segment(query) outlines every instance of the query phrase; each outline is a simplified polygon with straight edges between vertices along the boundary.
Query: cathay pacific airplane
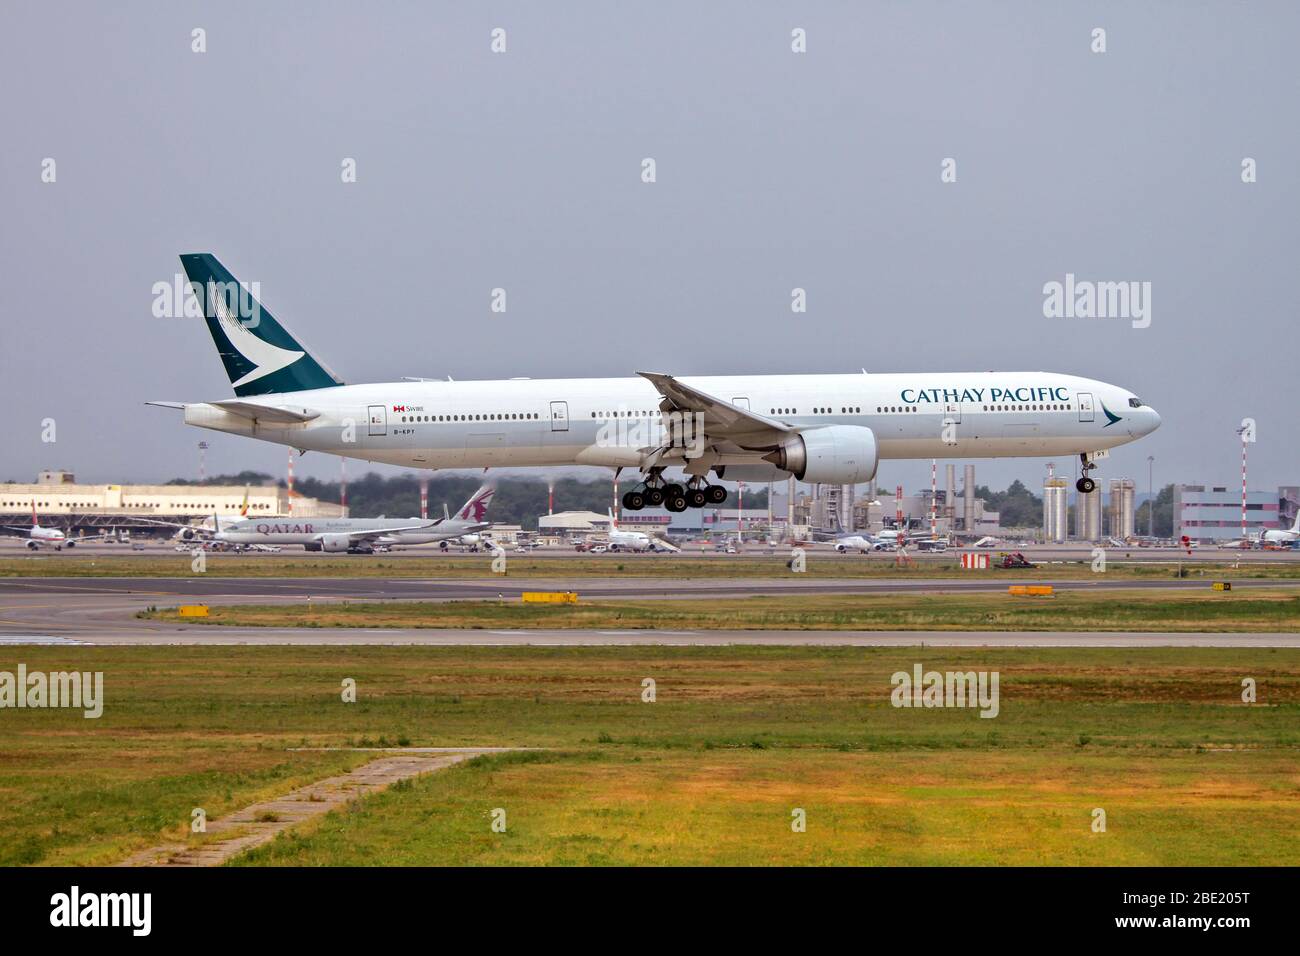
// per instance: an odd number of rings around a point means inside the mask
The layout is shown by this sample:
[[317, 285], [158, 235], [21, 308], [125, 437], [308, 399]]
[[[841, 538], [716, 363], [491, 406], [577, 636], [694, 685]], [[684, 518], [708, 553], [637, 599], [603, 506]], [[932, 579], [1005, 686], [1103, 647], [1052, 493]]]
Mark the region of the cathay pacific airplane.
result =
[[[628, 378], [534, 379], [453, 382], [412, 379], [376, 384], [346, 384], [279, 322], [208, 252], [179, 257], [228, 375], [236, 398], [206, 402], [151, 402], [182, 410], [187, 424], [295, 447], [364, 460], [426, 469], [588, 465], [640, 471], [643, 480], [622, 498], [628, 511], [662, 504], [672, 512], [724, 502], [728, 492], [708, 479], [771, 481], [794, 477], [810, 483], [858, 484], [873, 479], [880, 461], [891, 459], [1034, 457], [1074, 454], [1082, 460], [1081, 493], [1096, 488], [1089, 474], [1106, 451], [1150, 434], [1161, 423], [1157, 412], [1127, 389], [1091, 379], [1046, 372], [826, 374], [683, 377], [648, 371]], [[668, 468], [684, 472], [682, 482], [665, 478]]]

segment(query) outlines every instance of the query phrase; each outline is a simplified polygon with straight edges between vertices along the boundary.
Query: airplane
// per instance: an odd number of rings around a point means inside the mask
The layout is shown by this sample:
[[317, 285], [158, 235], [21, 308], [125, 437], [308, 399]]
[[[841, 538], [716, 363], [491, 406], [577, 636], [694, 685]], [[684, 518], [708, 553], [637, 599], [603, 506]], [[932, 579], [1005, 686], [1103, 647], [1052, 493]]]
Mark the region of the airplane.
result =
[[611, 509], [607, 509], [610, 523], [607, 539], [609, 552], [616, 552], [621, 550], [638, 552], [663, 550], [672, 553], [679, 553], [681, 549], [664, 540], [642, 531], [626, 531], [620, 529]]
[[494, 543], [492, 538], [477, 534], [466, 534], [451, 538], [443, 539], [438, 542], [440, 550], [449, 550], [451, 546], [455, 546], [472, 551], [478, 551], [481, 547], [494, 548]]
[[845, 553], [856, 551], [863, 554], [893, 549], [895, 543], [891, 541], [887, 543], [872, 537], [858, 534], [841, 536], [834, 541], [833, 546], [838, 553]]
[[919, 532], [911, 533], [894, 528], [886, 528], [874, 535], [842, 534], [834, 538], [833, 543], [835, 550], [844, 553], [851, 551], [858, 551], [862, 553], [897, 550], [901, 543], [906, 546], [915, 545], [947, 545], [947, 538], [940, 536], [933, 536]]
[[5, 526], [5, 531], [27, 532], [26, 548], [34, 551], [44, 547], [50, 547], [59, 552], [65, 547], [72, 550], [77, 544], [115, 536], [108, 534], [99, 534], [77, 538], [69, 537], [65, 531], [57, 528], [41, 526], [38, 521], [35, 500], [32, 504], [32, 526]]
[[1295, 521], [1290, 529], [1281, 529], [1265, 530], [1260, 533], [1257, 540], [1260, 547], [1271, 546], [1292, 546], [1300, 541], [1300, 512], [1298, 512]]
[[378, 544], [407, 546], [434, 543], [444, 547], [450, 542], [474, 549], [482, 545], [492, 547], [490, 539], [479, 533], [491, 528], [491, 523], [486, 520], [487, 512], [497, 487], [491, 483], [482, 484], [458, 511], [454, 518], [447, 516], [444, 509], [444, 517], [431, 522], [428, 530], [406, 531], [398, 532], [390, 536], [380, 536]]
[[[682, 377], [647, 370], [626, 378], [411, 381], [347, 385], [285, 327], [209, 252], [179, 256], [236, 397], [205, 402], [152, 401], [147, 404], [179, 409], [189, 425], [308, 450], [407, 467], [428, 469], [590, 465], [639, 471], [642, 480], [622, 497], [627, 511], [662, 505], [674, 513], [726, 501], [728, 489], [709, 480], [775, 482], [792, 476], [809, 483], [858, 484], [873, 480], [880, 461], [895, 459], [1079, 456], [1083, 473], [1076, 486], [1084, 494], [1097, 487], [1090, 473], [1107, 451], [1148, 435], [1160, 425], [1160, 414], [1129, 390], [1097, 380], [1049, 372], [817, 374]], [[683, 470], [683, 482], [664, 477], [668, 468]]]
[[215, 532], [205, 528], [189, 528], [208, 543], [260, 550], [257, 546], [299, 544], [309, 551], [364, 553], [397, 545], [417, 545], [458, 539], [491, 526], [484, 518], [496, 487], [489, 484], [481, 486], [459, 511], [454, 519], [314, 518], [272, 517], [221, 521], [213, 515]]

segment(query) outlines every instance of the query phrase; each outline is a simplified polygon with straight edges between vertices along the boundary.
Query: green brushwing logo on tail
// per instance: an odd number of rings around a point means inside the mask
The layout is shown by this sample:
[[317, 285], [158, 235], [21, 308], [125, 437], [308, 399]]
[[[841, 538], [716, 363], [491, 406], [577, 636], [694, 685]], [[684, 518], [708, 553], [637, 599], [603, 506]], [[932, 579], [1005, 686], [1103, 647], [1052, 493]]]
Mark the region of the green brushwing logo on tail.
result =
[[331, 387], [344, 383], [294, 338], [212, 254], [182, 254], [180, 258], [236, 395], [240, 397]]
[[1108, 427], [1122, 420], [1122, 417], [1114, 414], [1102, 402], [1101, 405], [1102, 410], [1108, 420], [1104, 427]]

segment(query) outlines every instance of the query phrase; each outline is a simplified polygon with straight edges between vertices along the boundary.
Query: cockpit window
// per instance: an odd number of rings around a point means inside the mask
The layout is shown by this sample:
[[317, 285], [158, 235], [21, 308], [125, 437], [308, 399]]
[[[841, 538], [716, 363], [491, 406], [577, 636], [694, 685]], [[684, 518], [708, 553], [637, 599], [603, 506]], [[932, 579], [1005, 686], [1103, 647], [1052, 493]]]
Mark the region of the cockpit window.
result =
[[1130, 397], [1128, 401], [1128, 406], [1134, 408], [1138, 408], [1142, 407], [1144, 403], [1139, 399], [1135, 397]]

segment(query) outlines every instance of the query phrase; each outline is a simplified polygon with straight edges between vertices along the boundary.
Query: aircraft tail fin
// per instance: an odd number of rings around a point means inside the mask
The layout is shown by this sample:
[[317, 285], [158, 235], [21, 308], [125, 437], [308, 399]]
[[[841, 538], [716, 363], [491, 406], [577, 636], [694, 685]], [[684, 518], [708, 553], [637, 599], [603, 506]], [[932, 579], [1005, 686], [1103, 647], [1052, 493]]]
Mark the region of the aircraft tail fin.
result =
[[488, 509], [496, 490], [494, 484], [483, 484], [458, 512], [457, 519], [477, 523], [484, 523]]
[[1300, 510], [1298, 510], [1296, 517], [1291, 530], [1294, 533], [1300, 534]]
[[330, 387], [344, 383], [303, 345], [260, 304], [254, 294], [257, 290], [241, 283], [210, 253], [180, 254], [180, 259], [236, 395], [240, 397]]

